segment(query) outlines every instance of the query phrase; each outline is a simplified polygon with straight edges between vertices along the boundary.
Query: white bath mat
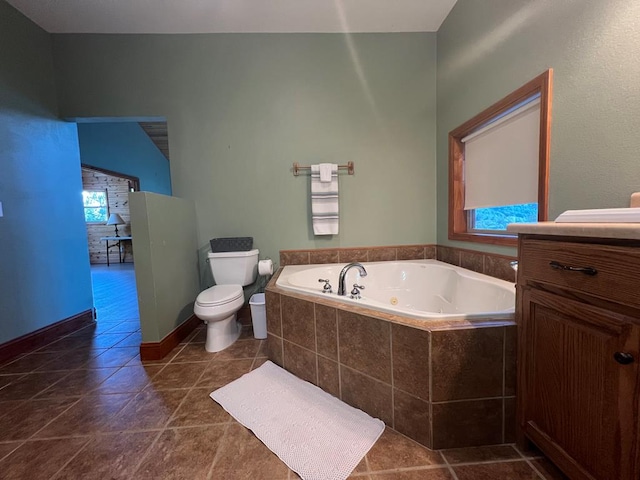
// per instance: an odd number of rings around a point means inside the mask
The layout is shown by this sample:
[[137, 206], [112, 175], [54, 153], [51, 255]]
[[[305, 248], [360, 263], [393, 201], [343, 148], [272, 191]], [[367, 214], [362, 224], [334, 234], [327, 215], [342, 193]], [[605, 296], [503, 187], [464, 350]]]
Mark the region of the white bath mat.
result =
[[292, 470], [305, 480], [341, 480], [346, 479], [386, 428], [382, 421], [346, 404], [315, 386], [298, 378], [268, 360], [260, 367], [210, 394], [210, 396], [239, 422], [249, 429]]

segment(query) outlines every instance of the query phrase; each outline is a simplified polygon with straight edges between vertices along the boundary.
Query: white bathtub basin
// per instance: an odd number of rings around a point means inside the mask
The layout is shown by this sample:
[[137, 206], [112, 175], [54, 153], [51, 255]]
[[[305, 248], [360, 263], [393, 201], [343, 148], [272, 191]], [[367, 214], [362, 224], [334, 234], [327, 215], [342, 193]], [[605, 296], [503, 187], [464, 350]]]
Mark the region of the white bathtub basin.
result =
[[[356, 268], [350, 269], [346, 277], [346, 296], [337, 296], [339, 273], [345, 264], [285, 266], [275, 285], [287, 290], [321, 296], [386, 312], [427, 319], [490, 317], [503, 318], [512, 316], [515, 308], [515, 291], [514, 284], [435, 260], [413, 260], [407, 261], [362, 263], [369, 275], [361, 277]], [[350, 300], [349, 295], [354, 283], [366, 286], [361, 292], [362, 299]], [[323, 284], [318, 279], [329, 279], [334, 291], [330, 294], [323, 293]]]

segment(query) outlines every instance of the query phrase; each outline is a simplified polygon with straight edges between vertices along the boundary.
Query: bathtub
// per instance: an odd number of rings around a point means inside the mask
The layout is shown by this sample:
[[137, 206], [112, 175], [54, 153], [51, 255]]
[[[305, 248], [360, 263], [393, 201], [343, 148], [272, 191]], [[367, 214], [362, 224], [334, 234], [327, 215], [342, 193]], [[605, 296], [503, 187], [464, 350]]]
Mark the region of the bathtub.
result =
[[[421, 319], [441, 319], [446, 320], [484, 318], [512, 318], [515, 310], [515, 284], [435, 260], [411, 260], [406, 261], [362, 263], [369, 275], [361, 277], [357, 269], [351, 268], [347, 274], [345, 284], [346, 296], [337, 296], [339, 273], [345, 264], [306, 265], [285, 266], [275, 284], [285, 290], [314, 295], [379, 311]], [[350, 299], [349, 294], [355, 283], [365, 286], [359, 299]], [[329, 279], [334, 293], [323, 293], [323, 283], [318, 279]]]

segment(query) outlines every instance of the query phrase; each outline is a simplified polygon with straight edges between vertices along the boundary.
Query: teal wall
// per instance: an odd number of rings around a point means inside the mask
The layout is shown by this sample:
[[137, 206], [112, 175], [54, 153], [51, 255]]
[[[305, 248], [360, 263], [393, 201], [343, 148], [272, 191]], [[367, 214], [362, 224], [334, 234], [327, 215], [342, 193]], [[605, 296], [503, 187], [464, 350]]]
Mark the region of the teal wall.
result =
[[200, 290], [198, 279], [198, 266], [195, 209], [194, 203], [189, 200], [146, 192], [134, 192], [129, 195], [136, 279], [141, 328], [144, 342], [158, 342], [193, 314], [193, 303]]
[[[435, 155], [436, 35], [432, 33], [407, 34], [214, 34], [192, 35], [53, 35], [56, 76], [61, 112], [65, 117], [162, 116], [168, 119], [173, 194], [195, 201], [199, 248], [207, 248], [209, 238], [224, 236], [253, 236], [262, 256], [276, 258], [280, 249], [435, 242]], [[355, 176], [340, 175], [340, 234], [334, 238], [314, 237], [310, 226], [309, 175], [293, 176], [290, 168], [295, 161], [303, 164], [355, 161]]]
[[628, 206], [630, 193], [640, 190], [640, 164], [637, 157], [640, 147], [640, 72], [640, 2], [624, 0], [539, 1], [521, 0], [493, 0], [489, 2], [459, 0], [438, 32], [437, 95], [437, 127], [438, 243], [511, 253], [514, 249], [500, 249], [447, 240], [447, 144], [448, 132], [550, 67], [554, 68], [554, 83], [550, 163], [550, 220], [567, 209], [619, 207]]
[[110, 122], [106, 123], [78, 123], [78, 133], [81, 159], [83, 164], [105, 169], [138, 177], [140, 181], [140, 189], [146, 191], [167, 195], [171, 195], [171, 186], [169, 161], [158, 149], [137, 122]]
[[5, 215], [0, 220], [0, 344], [92, 308], [93, 304], [88, 250], [81, 198], [82, 186], [76, 124], [58, 121], [50, 36], [3, 1], [0, 1], [0, 198]]

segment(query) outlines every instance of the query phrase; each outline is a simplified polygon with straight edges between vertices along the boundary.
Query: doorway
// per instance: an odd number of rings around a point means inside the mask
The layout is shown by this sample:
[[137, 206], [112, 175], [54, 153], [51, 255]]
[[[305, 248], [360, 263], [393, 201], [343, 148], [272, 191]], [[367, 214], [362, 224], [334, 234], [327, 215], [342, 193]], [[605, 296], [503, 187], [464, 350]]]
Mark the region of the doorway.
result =
[[140, 180], [136, 177], [83, 164], [82, 171], [83, 199], [90, 261], [91, 265], [118, 263], [133, 263], [133, 254], [131, 242], [131, 233], [129, 203], [128, 196], [130, 192], [139, 191]]
[[156, 118], [137, 118], [77, 119], [80, 151], [83, 192], [98, 192], [94, 195], [82, 194], [94, 200], [99, 196], [103, 203], [101, 211], [99, 201], [85, 207], [101, 214], [96, 217], [85, 214], [94, 303], [99, 324], [132, 321], [137, 322], [136, 330], [125, 342], [139, 344], [141, 340], [139, 329], [139, 319], [129, 207], [128, 193], [142, 190], [171, 195], [167, 121]]

